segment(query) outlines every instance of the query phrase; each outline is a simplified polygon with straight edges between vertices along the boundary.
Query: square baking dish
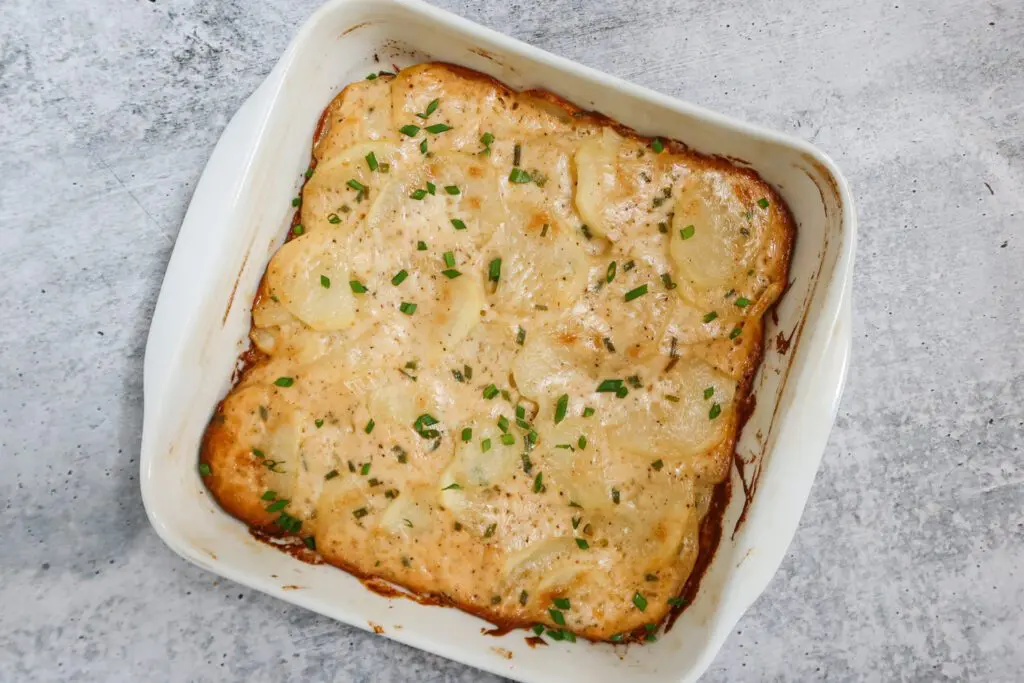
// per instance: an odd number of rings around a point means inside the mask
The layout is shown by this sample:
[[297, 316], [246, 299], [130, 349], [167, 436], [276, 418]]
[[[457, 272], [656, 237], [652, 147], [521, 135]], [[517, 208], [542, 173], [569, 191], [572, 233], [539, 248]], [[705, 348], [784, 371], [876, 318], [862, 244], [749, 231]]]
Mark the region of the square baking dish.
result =
[[[181, 556], [222, 576], [344, 622], [476, 667], [526, 682], [564, 681], [567, 670], [586, 681], [692, 681], [706, 669], [735, 624], [775, 573], [794, 534], [826, 444], [845, 379], [850, 343], [850, 292], [856, 229], [852, 198], [842, 176], [828, 157], [800, 140], [751, 126], [630, 84], [544, 52], [415, 0], [332, 0], [309, 18], [272, 72], [227, 126], [195, 191], [165, 275], [146, 348], [141, 488], [148, 516], [162, 539]], [[756, 407], [741, 436], [720, 546], [704, 577], [697, 598], [657, 643], [641, 646], [553, 642], [547, 647], [529, 647], [521, 630], [499, 637], [481, 634], [488, 624], [464, 612], [380, 595], [364, 588], [357, 579], [329, 565], [311, 566], [251, 538], [245, 526], [221, 511], [204, 487], [196, 470], [199, 440], [215, 406], [230, 388], [237, 357], [247, 347], [252, 299], [269, 259], [283, 240], [293, 212], [291, 204], [309, 161], [313, 130], [324, 107], [343, 86], [374, 71], [423, 61], [447, 61], [484, 72], [516, 89], [543, 88], [647, 134], [675, 138], [706, 154], [719, 155], [758, 171], [788, 202], [798, 227], [788, 291], [767, 323], [765, 359], [754, 384]]]

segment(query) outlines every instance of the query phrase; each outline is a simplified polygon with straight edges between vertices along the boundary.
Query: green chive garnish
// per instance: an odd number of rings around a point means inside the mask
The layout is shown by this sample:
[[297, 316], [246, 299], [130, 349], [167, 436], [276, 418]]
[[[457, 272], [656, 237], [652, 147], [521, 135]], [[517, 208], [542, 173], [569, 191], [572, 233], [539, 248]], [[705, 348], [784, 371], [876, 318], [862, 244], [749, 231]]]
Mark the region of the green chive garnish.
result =
[[584, 418], [588, 418], [594, 415], [596, 410], [591, 407], [585, 407], [583, 412], [583, 416]]
[[212, 475], [212, 470], [210, 466], [206, 463], [200, 463], [198, 466], [198, 470], [201, 476], [205, 477]]
[[580, 549], [589, 549], [589, 544], [585, 539], [581, 538], [575, 538], [576, 543]]
[[331, 281], [328, 277], [324, 275], [320, 275], [320, 283], [323, 288], [329, 289], [331, 285]]
[[560, 626], [564, 626], [566, 622], [565, 621], [564, 616], [561, 611], [551, 608], [548, 611], [553, 621]]
[[443, 488], [442, 491], [451, 490], [461, 490], [462, 487], [457, 483], [453, 483]]
[[455, 259], [454, 255], [452, 251], [446, 251], [443, 255], [443, 260], [445, 264], [449, 269], [455, 266]]
[[368, 515], [369, 514], [366, 508], [359, 508], [354, 511], [353, 514], [356, 519], [359, 519]]
[[614, 279], [616, 274], [617, 264], [615, 261], [612, 261], [607, 268], [606, 275], [606, 282], [611, 283]]
[[645, 611], [648, 604], [647, 600], [638, 590], [634, 595], [632, 599], [633, 604], [641, 611]]
[[513, 445], [515, 442], [515, 436], [511, 434], [502, 434], [500, 438], [501, 442], [505, 445]]
[[533, 491], [535, 493], [539, 493], [545, 490], [543, 483], [543, 475], [539, 472], [536, 476], [534, 480]]
[[438, 134], [452, 129], [452, 127], [446, 124], [442, 123], [437, 123], [439, 124], [434, 124], [425, 128], [426, 131], [432, 134]]
[[426, 190], [422, 189], [416, 189], [409, 197], [415, 200], [421, 200], [425, 198], [428, 194]]
[[526, 337], [526, 331], [523, 327], [518, 327], [517, 332], [515, 339], [515, 343], [521, 346], [524, 344]]
[[460, 219], [451, 219], [451, 223], [456, 230], [463, 230], [467, 229], [466, 224]]
[[399, 131], [403, 134], [410, 137], [415, 136], [419, 132], [420, 128], [417, 126], [410, 124], [400, 127]]
[[268, 490], [261, 496], [261, 500], [268, 501], [273, 501], [277, 497], [277, 493], [272, 490]]
[[461, 433], [461, 437], [463, 442], [467, 442], [471, 441], [472, 437], [472, 428], [464, 428]]
[[555, 607], [561, 610], [570, 610], [570, 600], [567, 598], [555, 598], [551, 601]]
[[719, 403], [714, 403], [711, 408], [709, 412], [709, 419], [713, 420], [718, 417], [721, 413], [721, 407]]
[[664, 465], [663, 460], [659, 459], [652, 462], [651, 467], [656, 471], [660, 471]]
[[646, 294], [648, 290], [648, 286], [645, 284], [626, 293], [624, 299], [628, 302], [640, 297]]
[[330, 471], [325, 475], [325, 480], [330, 480], [338, 476], [339, 476], [339, 472], [335, 469], [334, 469]]
[[399, 310], [403, 313], [407, 315], [411, 315], [415, 312], [417, 308], [417, 303], [403, 302], [399, 305]]
[[291, 501], [284, 499], [275, 501], [265, 508], [267, 512], [272, 513], [279, 512], [285, 508], [289, 503]]
[[327, 219], [330, 224], [339, 224], [341, 221], [341, 219], [337, 213], [328, 214]]
[[660, 154], [664, 149], [664, 144], [660, 138], [654, 138], [651, 144], [651, 148], [655, 153]]
[[705, 324], [711, 322], [716, 319], [718, 315], [716, 311], [711, 311], [703, 316], [703, 321]]
[[744, 308], [750, 305], [751, 301], [744, 297], [738, 297], [734, 302], [736, 306], [740, 308]]
[[417, 242], [417, 250], [422, 251], [424, 251], [428, 249], [428, 248], [427, 244], [423, 241], [421, 240]]
[[616, 393], [623, 385], [623, 380], [619, 379], [606, 379], [599, 384], [595, 391], [602, 393]]
[[457, 195], [461, 194], [460, 187], [453, 185], [449, 185], [444, 188], [447, 194], [452, 195]]
[[691, 224], [685, 227], [680, 230], [680, 236], [682, 240], [687, 240], [693, 237], [695, 233], [695, 226]]
[[455, 269], [446, 269], [441, 272], [449, 279], [454, 279], [460, 276], [461, 272]]
[[763, 209], [767, 209], [769, 206], [769, 202], [770, 201], [765, 198], [760, 198], [757, 202], [758, 206]]
[[362, 283], [357, 280], [350, 280], [350, 287], [353, 293], [359, 294], [366, 293], [368, 290]]
[[511, 183], [522, 184], [530, 183], [532, 179], [529, 173], [518, 168], [513, 168], [508, 178]]
[[371, 171], [378, 171], [379, 165], [375, 156], [374, 152], [371, 152], [366, 155], [365, 159]]
[[730, 332], [729, 339], [734, 339], [740, 335], [742, 331], [740, 327], [736, 327]]
[[489, 384], [483, 391], [483, 398], [490, 400], [494, 398], [498, 395], [499, 391], [497, 387], [493, 384]]
[[703, 398], [706, 400], [710, 398], [714, 395], [714, 391], [715, 391], [713, 386], [708, 386], [710, 387], [705, 388], [703, 392]]
[[371, 418], [368, 422], [364, 428], [364, 432], [367, 434], [371, 434], [375, 426], [375, 421]]
[[351, 179], [347, 181], [346, 185], [351, 188], [361, 193], [365, 193], [368, 191], [368, 187], [355, 179]]
[[400, 285], [408, 276], [408, 272], [404, 269], [402, 269], [395, 274], [391, 280], [391, 283], [396, 286]]
[[585, 450], [588, 442], [585, 435], [581, 435], [578, 440], [578, 446], [581, 450]]
[[563, 394], [558, 398], [555, 411], [554, 422], [557, 424], [564, 420], [567, 411], [569, 398], [567, 394]]
[[492, 444], [491, 439], [487, 438], [481, 441], [481, 448], [482, 452], [486, 452], [490, 450]]
[[283, 376], [278, 378], [274, 382], [274, 384], [279, 387], [291, 387], [294, 383], [294, 379], [291, 377], [285, 377]]
[[490, 281], [498, 282], [500, 278], [502, 260], [500, 257], [494, 259], [489, 263], [488, 272], [488, 276]]
[[426, 185], [427, 192], [431, 195], [435, 195], [436, 193], [436, 185], [428, 181]]

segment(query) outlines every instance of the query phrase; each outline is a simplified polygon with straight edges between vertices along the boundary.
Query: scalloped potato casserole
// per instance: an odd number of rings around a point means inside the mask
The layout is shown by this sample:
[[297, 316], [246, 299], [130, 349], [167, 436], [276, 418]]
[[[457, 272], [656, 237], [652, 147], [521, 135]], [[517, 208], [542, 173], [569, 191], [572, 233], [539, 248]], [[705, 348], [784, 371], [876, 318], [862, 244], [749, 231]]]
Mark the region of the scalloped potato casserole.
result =
[[221, 507], [258, 531], [299, 539], [326, 561], [362, 577], [385, 581], [509, 626], [531, 626], [557, 640], [626, 640], [651, 636], [673, 608], [702, 551], [700, 528], [714, 496], [725, 485], [762, 346], [764, 314], [783, 292], [794, 230], [789, 212], [775, 192], [753, 172], [690, 151], [678, 142], [641, 136], [600, 115], [586, 113], [544, 91], [515, 92], [478, 73], [445, 64], [424, 64], [350, 84], [329, 105], [314, 140], [313, 161], [289, 238], [271, 258], [253, 307], [250, 353], [236, 384], [217, 409], [203, 439], [200, 472]]

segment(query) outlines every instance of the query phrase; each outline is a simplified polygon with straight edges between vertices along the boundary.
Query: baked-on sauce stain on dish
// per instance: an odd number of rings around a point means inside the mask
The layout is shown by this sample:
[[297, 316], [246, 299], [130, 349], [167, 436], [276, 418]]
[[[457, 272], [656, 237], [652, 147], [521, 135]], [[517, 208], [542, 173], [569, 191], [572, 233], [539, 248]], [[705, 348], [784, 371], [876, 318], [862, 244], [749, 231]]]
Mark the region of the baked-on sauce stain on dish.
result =
[[640, 136], [622, 125], [541, 91], [514, 92], [495, 80], [455, 65], [424, 64], [350, 84], [328, 105], [317, 127], [309, 170], [285, 244], [272, 256], [254, 302], [250, 352], [243, 356], [233, 390], [220, 402], [202, 440], [200, 472], [218, 503], [267, 541], [283, 539], [300, 559], [327, 562], [353, 574], [376, 592], [461, 608], [496, 625], [495, 634], [526, 626], [540, 640], [649, 641], [693, 599], [720, 536], [735, 441], [752, 407], [750, 386], [764, 347], [764, 316], [784, 290], [794, 231], [791, 215], [776, 193], [751, 170], [697, 154], [675, 141]]

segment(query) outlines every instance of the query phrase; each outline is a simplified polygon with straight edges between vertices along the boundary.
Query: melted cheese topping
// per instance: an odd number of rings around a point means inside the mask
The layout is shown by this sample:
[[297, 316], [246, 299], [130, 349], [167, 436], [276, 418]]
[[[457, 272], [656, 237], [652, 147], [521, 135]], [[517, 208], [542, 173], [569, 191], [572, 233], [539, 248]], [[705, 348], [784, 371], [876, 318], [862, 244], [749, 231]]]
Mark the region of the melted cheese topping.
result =
[[[785, 207], [756, 175], [672, 147], [664, 151], [540, 93], [516, 93], [470, 72], [442, 65], [424, 65], [348, 86], [331, 104], [314, 153], [316, 168], [302, 192], [301, 231], [272, 257], [253, 312], [252, 342], [261, 354], [220, 406], [203, 442], [208, 486], [227, 510], [252, 525], [301, 537], [334, 565], [433, 594], [504, 623], [543, 624], [601, 640], [660, 622], [694, 566], [699, 548], [699, 527], [714, 486], [726, 477], [743, 399], [760, 352], [761, 317], [782, 291], [792, 231]], [[554, 598], [570, 600], [570, 608], [552, 612]]]

